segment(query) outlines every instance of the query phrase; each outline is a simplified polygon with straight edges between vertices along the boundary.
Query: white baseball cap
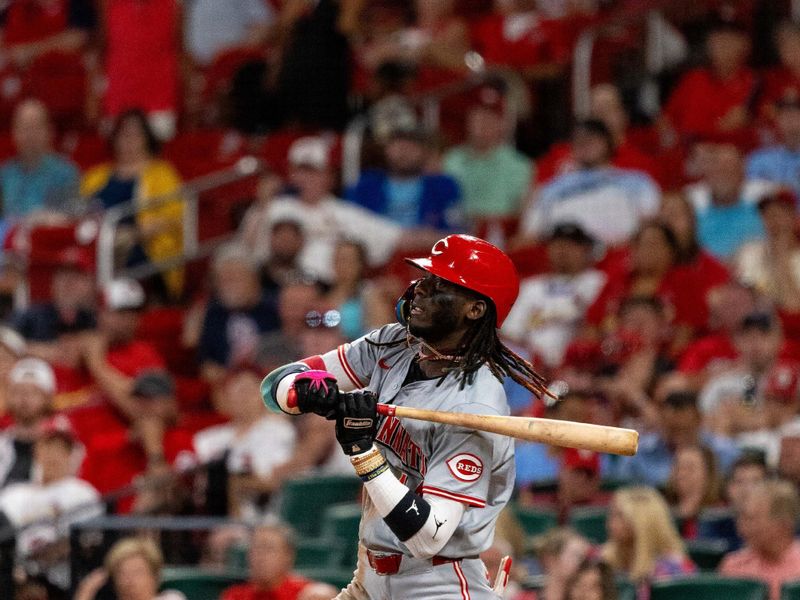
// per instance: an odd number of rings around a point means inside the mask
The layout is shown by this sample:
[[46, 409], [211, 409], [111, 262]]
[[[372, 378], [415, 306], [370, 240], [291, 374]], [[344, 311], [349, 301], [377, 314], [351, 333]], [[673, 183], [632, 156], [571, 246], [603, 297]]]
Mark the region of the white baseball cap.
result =
[[140, 284], [135, 280], [126, 278], [119, 278], [111, 281], [103, 290], [103, 306], [108, 309], [114, 311], [131, 310], [137, 310], [144, 306], [146, 298], [144, 290]]
[[301, 166], [310, 167], [319, 170], [327, 169], [330, 165], [330, 144], [325, 138], [317, 136], [310, 136], [297, 139], [290, 148], [288, 155], [289, 163], [293, 166]]
[[37, 358], [29, 357], [17, 361], [9, 374], [9, 381], [16, 384], [23, 383], [29, 383], [33, 384], [47, 394], [54, 394], [56, 389], [56, 381], [54, 372], [50, 365], [46, 362]]

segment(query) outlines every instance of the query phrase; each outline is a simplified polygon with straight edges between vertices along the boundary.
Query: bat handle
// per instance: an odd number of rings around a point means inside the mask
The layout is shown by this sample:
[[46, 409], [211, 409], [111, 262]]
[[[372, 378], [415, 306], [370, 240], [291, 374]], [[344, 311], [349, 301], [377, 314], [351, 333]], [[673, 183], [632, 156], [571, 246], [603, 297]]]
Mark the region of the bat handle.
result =
[[396, 412], [396, 406], [391, 405], [387, 404], [377, 404], [377, 412], [379, 415], [390, 416], [394, 416]]

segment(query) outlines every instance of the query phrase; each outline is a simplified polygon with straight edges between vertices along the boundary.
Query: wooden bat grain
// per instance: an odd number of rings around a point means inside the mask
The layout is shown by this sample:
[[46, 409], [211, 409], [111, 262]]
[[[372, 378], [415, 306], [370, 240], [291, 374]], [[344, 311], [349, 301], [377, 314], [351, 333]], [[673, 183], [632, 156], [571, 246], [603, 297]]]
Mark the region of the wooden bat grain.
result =
[[570, 421], [539, 418], [460, 413], [378, 404], [378, 412], [402, 418], [409, 418], [451, 425], [514, 437], [522, 440], [543, 443], [550, 445], [630, 456], [636, 453], [638, 445], [638, 434], [635, 430]]

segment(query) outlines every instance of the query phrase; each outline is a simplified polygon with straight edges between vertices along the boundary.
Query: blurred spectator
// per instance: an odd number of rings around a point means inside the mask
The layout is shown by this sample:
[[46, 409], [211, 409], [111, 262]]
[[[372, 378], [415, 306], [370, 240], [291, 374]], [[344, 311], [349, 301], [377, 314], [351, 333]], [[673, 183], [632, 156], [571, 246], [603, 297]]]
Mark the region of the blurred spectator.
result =
[[278, 329], [280, 320], [275, 309], [275, 298], [266, 294], [261, 288], [258, 266], [251, 254], [241, 246], [234, 244], [220, 248], [215, 254], [212, 269], [214, 296], [207, 306], [198, 347], [198, 354], [204, 378], [213, 383], [220, 381], [224, 374], [224, 368], [254, 363], [262, 334]]
[[92, 380], [107, 399], [129, 419], [137, 416], [125, 408], [133, 383], [133, 379], [146, 370], [164, 368], [164, 361], [156, 349], [148, 342], [136, 339], [141, 313], [145, 305], [145, 294], [140, 284], [132, 279], [117, 279], [110, 282], [102, 292], [102, 305], [98, 317], [98, 330], [82, 335], [83, 362]]
[[463, 196], [463, 206], [466, 216], [471, 219], [512, 217], [518, 213], [523, 200], [529, 191], [532, 183], [533, 164], [529, 158], [519, 152], [511, 145], [509, 137], [511, 125], [507, 112], [505, 90], [498, 87], [486, 85], [477, 89], [471, 99], [471, 105], [466, 120], [467, 140], [463, 145], [450, 149], [444, 157], [443, 170], [458, 182]]
[[697, 238], [695, 211], [684, 193], [668, 193], [662, 197], [659, 220], [671, 229], [676, 239], [678, 248], [674, 270], [676, 279], [682, 281], [686, 288], [692, 290], [692, 294], [682, 294], [671, 301], [676, 302], [680, 299], [691, 303], [689, 307], [676, 307], [676, 312], [692, 316], [692, 323], [695, 335], [709, 331], [709, 295], [712, 289], [728, 282], [730, 276], [728, 268], [701, 247]]
[[262, 0], [240, 0], [222, 3], [215, 0], [192, 0], [184, 6], [185, 16], [185, 40], [184, 45], [191, 58], [199, 65], [210, 65], [217, 56], [225, 52], [245, 47], [260, 48], [268, 38], [276, 19], [272, 5]]
[[563, 600], [617, 600], [618, 596], [616, 583], [613, 569], [606, 563], [601, 561], [587, 560], [582, 563], [574, 575]]
[[732, 340], [746, 316], [756, 311], [756, 297], [752, 290], [734, 281], [717, 287], [709, 291], [706, 296], [709, 308], [709, 320], [708, 325], [711, 333], [694, 341], [688, 346], [679, 363], [679, 370], [697, 380], [702, 381], [706, 375], [707, 367], [715, 367], [717, 363], [735, 359], [738, 354]]
[[760, 384], [781, 355], [786, 344], [777, 317], [768, 313], [754, 313], [746, 317], [733, 337], [736, 359], [726, 365], [719, 365], [714, 373], [710, 375], [699, 396], [699, 406], [707, 426], [721, 435], [732, 435], [760, 428], [763, 417], [758, 396]]
[[788, 312], [800, 312], [800, 241], [797, 236], [797, 199], [794, 193], [786, 188], [764, 196], [757, 204], [766, 235], [764, 241], [750, 242], [741, 247], [736, 258], [736, 272], [738, 280], [743, 284], [754, 288], [758, 293], [771, 299], [777, 307]]
[[573, 153], [579, 166], [576, 171], [559, 176], [543, 187], [537, 194], [532, 206], [522, 214], [521, 233], [530, 238], [544, 238], [558, 223], [571, 222], [579, 224], [590, 235], [608, 245], [623, 244], [637, 229], [641, 220], [654, 215], [658, 209], [659, 191], [655, 183], [644, 173], [611, 167], [611, 159], [614, 153], [614, 140], [606, 125], [596, 120], [588, 120], [577, 124], [573, 131]]
[[62, 363], [76, 367], [80, 356], [80, 347], [77, 341], [77, 333], [96, 327], [94, 271], [90, 258], [85, 253], [77, 252], [65, 258], [55, 271], [51, 281], [51, 297], [49, 301], [33, 305], [15, 317], [14, 322], [15, 329], [29, 342], [28, 352], [53, 364]]
[[285, 118], [289, 124], [324, 130], [328, 129], [343, 130], [349, 116], [348, 101], [350, 82], [350, 53], [347, 36], [354, 33], [362, 2], [338, 2], [334, 0], [321, 0], [310, 5], [304, 0], [288, 0], [282, 7], [277, 31], [282, 34], [279, 43], [282, 49], [277, 76], [277, 92]]
[[110, 428], [92, 435], [87, 442], [87, 459], [84, 469], [85, 477], [104, 493], [115, 490], [143, 478], [142, 485], [135, 496], [128, 496], [119, 502], [117, 511], [123, 513], [133, 510], [140, 512], [153, 512], [168, 507], [174, 510], [175, 482], [171, 474], [173, 470], [181, 471], [195, 464], [191, 433], [182, 427], [178, 415], [174, 380], [166, 371], [153, 369], [143, 372], [133, 381], [128, 394], [118, 406], [131, 420], [131, 429]]
[[256, 527], [252, 536], [248, 554], [249, 582], [231, 587], [222, 594], [221, 600], [255, 600], [265, 597], [272, 597], [290, 600], [296, 600], [303, 589], [310, 585], [310, 581], [292, 573], [295, 557], [295, 538], [293, 532], [287, 526], [278, 524], [267, 524]]
[[786, 437], [800, 435], [800, 363], [778, 360], [765, 376], [762, 401], [758, 407], [758, 429], [741, 434], [736, 440], [744, 448], [760, 450], [764, 453], [768, 467], [778, 468], [782, 441]]
[[743, 161], [740, 150], [731, 143], [708, 143], [709, 160], [705, 166], [702, 180], [687, 187], [686, 193], [695, 210], [699, 242], [703, 248], [719, 259], [726, 260], [731, 259], [743, 244], [754, 239], [761, 239], [764, 234], [763, 225], [757, 211], [757, 203], [761, 195], [770, 188], [759, 182], [745, 182]]
[[100, 591], [110, 579], [119, 600], [187, 600], [182, 593], [169, 590], [158, 593], [164, 560], [161, 550], [151, 539], [140, 537], [128, 537], [117, 541], [111, 548], [105, 558], [104, 566], [93, 571], [79, 583], [73, 600], [94, 600]]
[[728, 543], [728, 547], [731, 551], [739, 549], [742, 545], [742, 541], [736, 529], [735, 517], [741, 511], [749, 491], [760, 484], [766, 481], [770, 473], [767, 467], [763, 454], [746, 450], [733, 464], [725, 488], [725, 495], [730, 509], [721, 515], [717, 512], [714, 519], [706, 519], [700, 523], [699, 533], [700, 537], [709, 538], [725, 539]]
[[[305, 236], [305, 244], [300, 256], [299, 263], [302, 270], [309, 275], [328, 281], [332, 278], [334, 248], [340, 238], [356, 240], [367, 249], [370, 266], [378, 266], [388, 261], [401, 242], [404, 233], [401, 227], [363, 208], [341, 200], [333, 195], [334, 183], [330, 144], [323, 137], [306, 137], [298, 140], [291, 146], [288, 157], [290, 165], [289, 182], [297, 192], [279, 196], [266, 209], [268, 214], [263, 221], [268, 228], [276, 221], [295, 220], [300, 223]], [[268, 247], [270, 231], [266, 229], [260, 232], [261, 243]]]
[[8, 376], [17, 361], [28, 354], [26, 342], [17, 332], [9, 327], [0, 325], [0, 383], [0, 416], [0, 420], [4, 420], [8, 405], [7, 401], [8, 391]]
[[586, 539], [570, 528], [564, 527], [557, 527], [549, 530], [543, 534], [535, 537], [531, 542], [534, 553], [541, 565], [546, 578], [542, 596], [543, 600], [558, 600], [563, 599], [566, 590], [573, 578], [578, 568], [586, 558], [591, 549], [591, 544]]
[[800, 500], [794, 485], [786, 481], [772, 481], [759, 484], [750, 489], [743, 502], [737, 521], [737, 526], [746, 546], [726, 556], [719, 567], [719, 572], [722, 576], [755, 578], [766, 582], [770, 588], [770, 600], [779, 600], [781, 594], [780, 589], [782, 584], [800, 578], [800, 543], [794, 537], [800, 511]]
[[319, 308], [322, 296], [320, 287], [313, 279], [300, 279], [286, 283], [278, 294], [278, 315], [280, 319], [280, 329], [266, 333], [262, 338], [258, 353], [257, 364], [268, 372], [289, 360], [299, 360], [307, 355], [302, 353], [301, 338], [308, 327], [307, 319], [311, 313]]
[[70, 586], [69, 545], [69, 528], [73, 524], [102, 515], [104, 507], [97, 489], [75, 476], [83, 456], [83, 451], [67, 418], [60, 414], [45, 423], [34, 446], [34, 466], [37, 474], [35, 482], [10, 484], [0, 491], [0, 522], [5, 521], [18, 529], [24, 528], [17, 537], [17, 559], [27, 566], [28, 575], [39, 575], [49, 586], [53, 586], [63, 595]]
[[706, 136], [710, 134], [729, 133], [744, 135], [752, 120], [759, 83], [755, 74], [746, 64], [750, 46], [746, 29], [737, 19], [737, 15], [721, 14], [709, 27], [705, 43], [708, 65], [690, 71], [683, 76], [669, 98], [664, 108], [661, 124], [663, 138], [669, 146], [676, 141], [684, 141], [696, 136]]
[[[72, 163], [53, 152], [52, 145], [53, 134], [46, 105], [37, 100], [25, 100], [17, 105], [13, 113], [11, 126], [16, 155], [0, 165], [0, 192], [2, 200], [2, 213], [5, 218], [16, 220], [46, 212], [66, 213], [74, 210], [78, 192], [79, 172]], [[14, 3], [14, 10], [23, 3]], [[35, 0], [27, 3], [41, 4]]]
[[571, 449], [564, 449], [561, 455], [561, 465], [559, 469], [557, 495], [556, 501], [561, 521], [565, 522], [570, 512], [574, 507], [589, 506], [602, 506], [607, 504], [609, 499], [607, 494], [601, 492], [600, 483], [600, 455], [591, 451]]
[[[181, 178], [169, 162], [158, 159], [159, 144], [143, 112], [131, 109], [119, 116], [110, 137], [110, 143], [114, 158], [113, 162], [102, 164], [91, 169], [84, 175], [81, 186], [81, 196], [93, 199], [100, 209], [107, 209], [133, 201], [136, 212], [133, 216], [122, 220], [120, 224], [128, 226], [117, 234], [116, 243], [122, 246], [123, 262], [127, 267], [149, 262], [155, 263], [181, 256], [183, 249], [182, 235], [183, 203], [178, 194], [181, 187]], [[178, 299], [183, 289], [183, 268], [173, 268], [163, 273], [159, 281], [167, 297]], [[145, 0], [143, 11], [152, 4], [153, 0]]]
[[213, 570], [223, 570], [228, 567], [230, 554], [234, 549], [247, 546], [250, 538], [250, 531], [246, 525], [237, 523], [218, 525], [210, 530], [204, 545], [198, 566], [204, 569]]
[[427, 76], [435, 82], [443, 77], [427, 73], [427, 69], [433, 69], [449, 71], [462, 71], [466, 68], [465, 55], [469, 49], [468, 29], [467, 24], [456, 9], [454, 0], [417, 0], [413, 3], [416, 15], [416, 22], [408, 26], [395, 29], [387, 27], [364, 31], [367, 41], [360, 49], [360, 59], [372, 72], [387, 64], [399, 64], [422, 71], [423, 82]]
[[494, 0], [494, 11], [476, 24], [473, 34], [473, 47], [489, 64], [512, 68], [529, 78], [553, 78], [559, 75], [570, 58], [570, 40], [564, 27], [564, 21], [546, 19], [537, 8], [537, 2], [530, 0]]
[[684, 446], [677, 449], [670, 478], [667, 484], [666, 496], [671, 505], [673, 514], [679, 520], [682, 538], [687, 539], [694, 539], [698, 537], [698, 517], [703, 509], [717, 505], [721, 501], [722, 480], [718, 472], [714, 453], [705, 446]]
[[378, 283], [365, 280], [366, 262], [366, 251], [359, 243], [344, 240], [337, 245], [334, 256], [335, 279], [331, 288], [322, 298], [323, 305], [334, 307], [339, 311], [341, 320], [339, 326], [345, 339], [354, 340], [367, 332], [392, 320], [393, 307], [383, 300]]
[[384, 217], [405, 228], [422, 228], [446, 231], [458, 229], [461, 222], [460, 191], [454, 179], [447, 175], [426, 173], [424, 169], [429, 154], [427, 134], [418, 129], [398, 129], [393, 132], [385, 145], [386, 170], [371, 169], [363, 172], [358, 181], [346, 194], [347, 199]]
[[[618, 168], [644, 171], [658, 182], [663, 176], [662, 170], [655, 160], [632, 143], [628, 136], [629, 120], [619, 89], [611, 83], [602, 83], [594, 86], [591, 91], [590, 106], [590, 117], [598, 120], [604, 123], [613, 137], [615, 148], [611, 163]], [[543, 184], [556, 177], [579, 168], [569, 143], [561, 142], [553, 144], [545, 155], [537, 161], [536, 179], [539, 184]]]
[[[284, 416], [268, 413], [260, 399], [259, 388], [262, 377], [260, 373], [252, 370], [238, 370], [228, 375], [219, 394], [214, 394], [215, 408], [220, 414], [230, 419], [229, 423], [204, 429], [195, 434], [193, 444], [198, 460], [214, 469], [223, 479], [227, 476], [228, 489], [211, 480], [213, 472], [209, 471], [208, 494], [226, 493], [222, 504], [232, 503], [228, 511], [233, 516], [247, 520], [258, 516], [256, 503], [261, 495], [267, 495], [277, 489], [282, 481], [271, 478], [274, 468], [284, 463], [294, 454], [296, 435], [295, 427]], [[270, 452], [263, 452], [263, 442], [270, 439]]]
[[750, 180], [761, 180], [791, 188], [796, 194], [800, 194], [800, 87], [788, 91], [775, 101], [775, 121], [779, 134], [780, 144], [754, 151], [748, 158], [746, 168], [746, 177]]
[[[770, 119], [775, 118], [778, 107], [775, 106], [783, 97], [800, 94], [800, 24], [787, 19], [777, 26], [775, 32], [775, 41], [780, 62], [778, 66], [767, 70], [764, 76], [763, 109], [764, 116]], [[777, 123], [779, 130], [781, 125]]]
[[301, 225], [295, 219], [288, 219], [281, 221], [275, 221], [272, 225], [269, 238], [269, 247], [267, 257], [261, 266], [261, 286], [267, 293], [277, 293], [283, 286], [291, 281], [301, 278], [303, 274], [299, 266], [299, 257], [305, 242]]
[[606, 281], [606, 275], [592, 266], [592, 254], [594, 241], [580, 226], [569, 223], [557, 224], [549, 237], [547, 248], [550, 269], [548, 273], [528, 278], [521, 283], [519, 296], [503, 326], [502, 333], [517, 343], [525, 345], [536, 356], [552, 367], [560, 366], [568, 345], [575, 335], [587, 308], [592, 305]]
[[56, 383], [53, 371], [47, 363], [37, 358], [25, 358], [18, 361], [10, 371], [7, 382], [8, 389], [6, 399], [8, 412], [14, 423], [0, 435], [0, 488], [13, 482], [25, 482], [32, 479], [34, 458], [34, 444], [37, 437], [52, 411], [52, 402]]
[[666, 502], [655, 489], [646, 487], [632, 487], [619, 490], [614, 494], [607, 519], [608, 542], [603, 545], [600, 555], [615, 571], [617, 575], [623, 576], [639, 586], [646, 586], [651, 582], [695, 572], [696, 568], [685, 552], [684, 545], [670, 515]]
[[180, 4], [175, 0], [144, 0], [135, 3], [123, 2], [102, 3], [103, 29], [105, 36], [105, 54], [104, 59], [106, 86], [103, 100], [104, 114], [117, 120], [128, 111], [139, 108], [145, 115], [156, 137], [162, 140], [170, 139], [175, 133], [176, 127], [180, 78], [179, 67], [180, 49]]
[[301, 221], [296, 218], [274, 221], [269, 219], [269, 208], [274, 199], [284, 189], [284, 183], [280, 176], [272, 172], [268, 171], [259, 177], [256, 187], [254, 201], [250, 204], [239, 225], [239, 235], [242, 243], [257, 257], [261, 260], [267, 258], [272, 250], [269, 244], [262, 237], [262, 232], [271, 230], [270, 228], [282, 223], [296, 223], [298, 230], [298, 235], [303, 236]]
[[19, 67], [26, 67], [38, 57], [51, 52], [73, 52], [83, 48], [96, 25], [96, 17], [94, 3], [90, 0], [67, 0], [59, 2], [51, 2], [47, 0], [22, 0], [9, 3], [4, 9], [1, 18], [4, 52]]
[[654, 486], [662, 486], [668, 481], [673, 464], [676, 450], [684, 446], [701, 445], [710, 448], [714, 453], [722, 472], [726, 472], [740, 452], [733, 441], [727, 438], [718, 436], [702, 429], [702, 421], [695, 394], [688, 392], [673, 392], [667, 396], [660, 410], [660, 422], [658, 431], [645, 433], [641, 436], [638, 453], [634, 456], [622, 458], [618, 461], [614, 477], [621, 480], [641, 482]]

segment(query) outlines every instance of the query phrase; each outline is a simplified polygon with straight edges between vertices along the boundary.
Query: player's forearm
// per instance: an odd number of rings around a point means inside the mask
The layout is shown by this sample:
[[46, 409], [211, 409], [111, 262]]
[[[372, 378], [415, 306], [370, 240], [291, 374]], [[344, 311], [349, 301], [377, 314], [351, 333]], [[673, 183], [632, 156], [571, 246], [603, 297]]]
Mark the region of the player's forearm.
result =
[[418, 558], [430, 558], [438, 554], [453, 534], [459, 523], [464, 511], [464, 505], [458, 502], [441, 498], [426, 498], [410, 490], [394, 476], [385, 460], [375, 447], [371, 450], [351, 458], [357, 472], [365, 482], [365, 488], [380, 515], [395, 534], [408, 548], [412, 555]]

